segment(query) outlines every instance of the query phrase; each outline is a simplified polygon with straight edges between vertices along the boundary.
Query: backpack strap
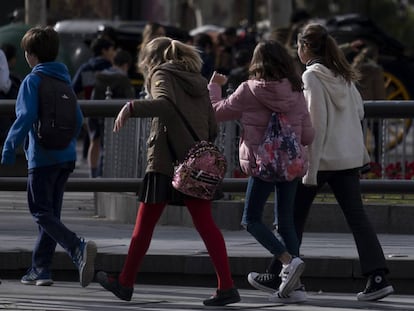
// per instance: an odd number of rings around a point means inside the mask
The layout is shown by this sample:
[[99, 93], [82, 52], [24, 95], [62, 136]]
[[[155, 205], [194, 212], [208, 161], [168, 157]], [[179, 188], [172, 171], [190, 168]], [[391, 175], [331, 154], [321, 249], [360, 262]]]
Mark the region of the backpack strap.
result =
[[197, 135], [194, 130], [190, 125], [188, 121], [183, 114], [174, 103], [170, 101], [170, 102], [175, 110], [181, 118], [187, 128], [187, 129], [190, 133], [195, 141], [200, 141], [199, 137]]

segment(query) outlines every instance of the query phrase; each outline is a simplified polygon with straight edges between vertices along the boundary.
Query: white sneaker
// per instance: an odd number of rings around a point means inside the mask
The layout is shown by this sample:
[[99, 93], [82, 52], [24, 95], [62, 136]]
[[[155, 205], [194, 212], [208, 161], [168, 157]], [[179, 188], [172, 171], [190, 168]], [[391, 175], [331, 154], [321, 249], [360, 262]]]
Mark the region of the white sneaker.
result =
[[303, 272], [305, 267], [305, 263], [298, 257], [294, 257], [288, 265], [283, 265], [280, 275], [282, 281], [279, 287], [279, 292], [282, 297], [287, 297], [296, 287], [299, 281], [300, 277]]
[[280, 295], [278, 291], [273, 294], [269, 297], [269, 301], [270, 301], [283, 304], [291, 304], [302, 303], [307, 301], [307, 295], [305, 289], [303, 285], [299, 285], [301, 286], [297, 288], [288, 295], [288, 296], [284, 297]]

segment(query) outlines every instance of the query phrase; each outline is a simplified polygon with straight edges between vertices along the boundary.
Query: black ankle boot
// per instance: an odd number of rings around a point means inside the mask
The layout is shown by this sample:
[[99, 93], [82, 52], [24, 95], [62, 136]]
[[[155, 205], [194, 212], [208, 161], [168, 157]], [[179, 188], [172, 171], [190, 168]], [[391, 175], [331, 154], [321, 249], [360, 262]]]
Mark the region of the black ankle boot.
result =
[[207, 306], [223, 306], [228, 304], [235, 303], [239, 302], [241, 299], [237, 289], [235, 288], [230, 288], [232, 289], [224, 290], [217, 290], [215, 295], [203, 301], [203, 304]]
[[111, 292], [116, 296], [121, 299], [126, 301], [130, 301], [132, 297], [133, 292], [133, 288], [125, 287], [120, 284], [119, 285], [118, 277], [116, 276], [110, 276], [104, 272], [103, 271], [99, 271], [96, 276], [98, 283], [107, 290]]

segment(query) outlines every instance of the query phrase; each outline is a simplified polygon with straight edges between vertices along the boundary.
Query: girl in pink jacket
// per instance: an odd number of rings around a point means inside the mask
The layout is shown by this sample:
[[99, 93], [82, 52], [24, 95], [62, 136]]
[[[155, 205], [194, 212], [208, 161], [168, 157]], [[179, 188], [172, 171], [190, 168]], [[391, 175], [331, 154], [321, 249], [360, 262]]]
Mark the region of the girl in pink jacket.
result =
[[[222, 99], [221, 86], [226, 83], [226, 77], [217, 73], [213, 74], [209, 86], [210, 95], [216, 115], [217, 121], [239, 120], [242, 126], [239, 153], [240, 165], [243, 172], [249, 176], [242, 223], [248, 232], [283, 264], [280, 287], [275, 288], [275, 297], [286, 297], [300, 285], [300, 276], [304, 269], [304, 263], [299, 257], [299, 242], [295, 231], [293, 219], [293, 205], [297, 185], [304, 172], [292, 181], [282, 182], [271, 182], [260, 179], [257, 175], [256, 159], [258, 147], [262, 141], [271, 116], [273, 112], [279, 112], [285, 115], [294, 131], [300, 144], [305, 146], [311, 143], [314, 136], [314, 132], [302, 89], [301, 77], [296, 73], [293, 60], [284, 47], [276, 41], [267, 41], [258, 44], [254, 51], [249, 70], [250, 77], [248, 81], [242, 83], [231, 96], [226, 99]], [[279, 241], [270, 229], [262, 221], [263, 210], [269, 195], [274, 191], [275, 185], [278, 192], [277, 200], [279, 223], [278, 231], [284, 242]], [[254, 280], [254, 275], [249, 275], [249, 279]]]

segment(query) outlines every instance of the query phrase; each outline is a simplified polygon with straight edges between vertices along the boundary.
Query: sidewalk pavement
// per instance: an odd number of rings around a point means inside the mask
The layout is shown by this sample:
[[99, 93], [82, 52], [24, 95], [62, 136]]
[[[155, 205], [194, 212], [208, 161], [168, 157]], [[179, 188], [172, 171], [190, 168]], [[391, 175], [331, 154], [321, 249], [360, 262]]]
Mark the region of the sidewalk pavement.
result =
[[[153, 238], [150, 248], [137, 277], [137, 284], [160, 284], [167, 285], [216, 287], [215, 274], [203, 243], [194, 228], [183, 227], [157, 226]], [[361, 277], [356, 248], [351, 234], [327, 233], [305, 233], [301, 253], [307, 265], [302, 280], [310, 292], [349, 292], [355, 301], [355, 294], [365, 286], [365, 279]], [[105, 219], [95, 217], [93, 193], [66, 192], [62, 217], [64, 223], [79, 235], [97, 242], [98, 254], [96, 261], [96, 269], [111, 272], [118, 272], [122, 267], [128, 248], [133, 225], [113, 223]], [[0, 276], [6, 284], [16, 282], [31, 264], [31, 252], [37, 233], [37, 229], [27, 209], [26, 192], [0, 192]], [[246, 231], [239, 231], [223, 231], [226, 243], [232, 271], [237, 287], [246, 290], [252, 289], [245, 279], [249, 271], [264, 271], [271, 257]], [[398, 295], [414, 295], [413, 281], [414, 277], [414, 235], [402, 235], [380, 234], [379, 238], [384, 250], [391, 273], [390, 279]], [[59, 246], [54, 258], [53, 275], [55, 281], [77, 281], [77, 271], [67, 255]], [[412, 310], [410, 309], [395, 309], [391, 310]]]
[[117, 311], [128, 310], [151, 311], [173, 310], [177, 311], [190, 310], [247, 310], [256, 311], [260, 310], [267, 311], [273, 310], [306, 311], [343, 311], [360, 310], [383, 311], [414, 311], [414, 296], [398, 295], [390, 296], [380, 302], [360, 302], [356, 300], [354, 295], [339, 293], [308, 292], [308, 301], [302, 304], [290, 305], [284, 305], [268, 301], [268, 294], [257, 290], [245, 289], [240, 289], [241, 302], [224, 307], [204, 307], [201, 302], [213, 293], [214, 288], [198, 287], [166, 286], [136, 284], [131, 302], [121, 301], [112, 294], [104, 290], [96, 283], [92, 283], [86, 288], [81, 288], [78, 283], [70, 282], [57, 282], [52, 286], [44, 287], [23, 285], [17, 280], [4, 280], [0, 287], [0, 309], [11, 310], [74, 311]]

